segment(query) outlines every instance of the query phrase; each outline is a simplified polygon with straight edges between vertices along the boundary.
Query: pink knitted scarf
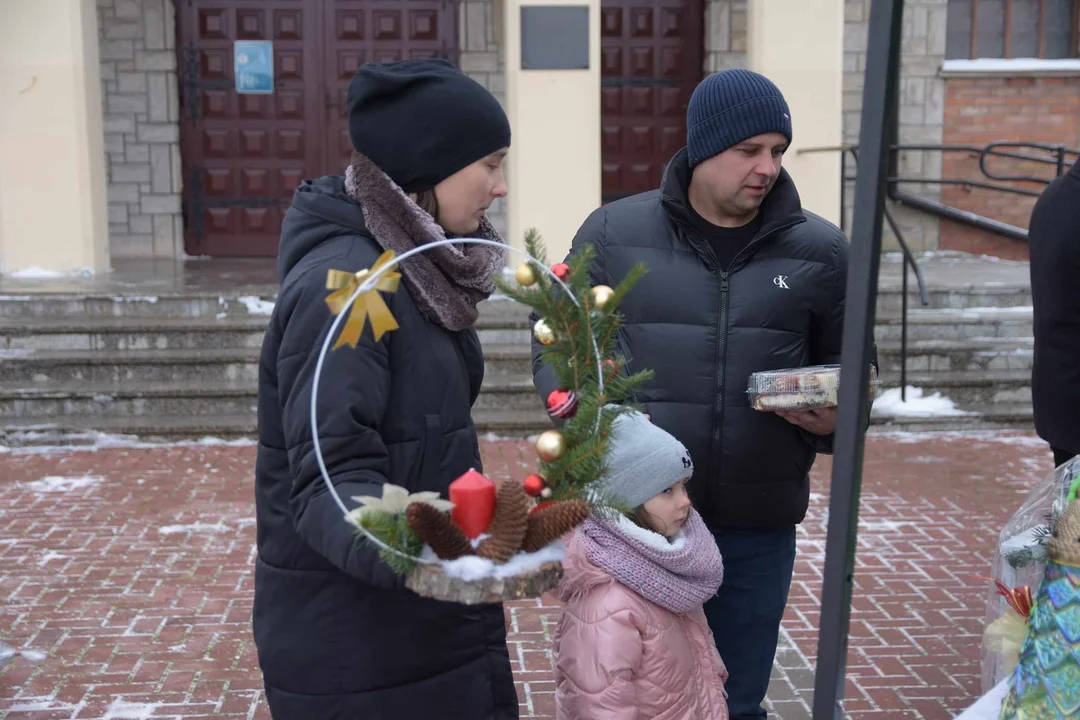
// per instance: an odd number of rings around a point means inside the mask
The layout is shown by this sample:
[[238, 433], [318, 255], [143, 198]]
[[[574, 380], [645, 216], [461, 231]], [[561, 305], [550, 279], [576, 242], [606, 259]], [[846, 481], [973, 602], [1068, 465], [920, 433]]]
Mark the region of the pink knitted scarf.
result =
[[714, 539], [696, 510], [691, 510], [690, 516], [679, 535], [670, 543], [660, 535], [590, 517], [577, 528], [572, 542], [578, 543], [587, 560], [648, 600], [677, 614], [684, 614], [698, 608], [716, 593], [723, 579], [722, 559]]

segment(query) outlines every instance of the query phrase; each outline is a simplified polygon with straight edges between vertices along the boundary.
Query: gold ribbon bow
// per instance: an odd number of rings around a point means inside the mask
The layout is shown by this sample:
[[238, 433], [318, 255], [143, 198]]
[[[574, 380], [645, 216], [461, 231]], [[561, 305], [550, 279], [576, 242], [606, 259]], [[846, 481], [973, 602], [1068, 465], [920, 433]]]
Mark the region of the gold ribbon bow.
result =
[[[379, 292], [395, 292], [398, 288], [401, 276], [399, 272], [389, 271], [380, 276], [373, 287], [357, 296], [337, 342], [333, 346], [334, 350], [345, 344], [355, 348], [362, 334], [366, 320], [370, 317], [374, 338], [377, 343], [385, 333], [398, 329], [398, 324]], [[388, 250], [382, 254], [371, 268], [352, 273], [331, 269], [327, 275], [326, 288], [335, 291], [325, 299], [333, 315], [341, 313], [346, 307], [347, 301], [366, 280], [394, 261], [395, 253]]]

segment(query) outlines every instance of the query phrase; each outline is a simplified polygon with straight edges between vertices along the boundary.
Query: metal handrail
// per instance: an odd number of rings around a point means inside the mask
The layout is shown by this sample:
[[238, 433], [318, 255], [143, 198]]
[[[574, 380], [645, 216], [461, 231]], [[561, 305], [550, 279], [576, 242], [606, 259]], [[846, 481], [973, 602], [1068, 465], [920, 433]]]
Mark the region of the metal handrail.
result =
[[[1007, 238], [1027, 242], [1028, 230], [899, 189], [899, 183], [955, 185], [1029, 197], [1038, 197], [1047, 184], [1065, 173], [1072, 164], [1080, 161], [1080, 150], [1062, 145], [1030, 142], [1000, 141], [983, 146], [955, 145], [894, 145], [891, 149], [894, 155], [901, 151], [932, 152], [961, 152], [978, 157], [978, 169], [989, 182], [963, 178], [926, 178], [897, 176], [888, 178], [887, 197], [906, 206]], [[988, 167], [988, 159], [996, 157], [1054, 166], [1053, 176], [1008, 175], [997, 174]], [[1002, 182], [1026, 183], [1044, 186], [1038, 189], [1001, 185]], [[1042, 154], [1011, 152], [1000, 148], [1040, 151]]]
[[[1044, 188], [1034, 189], [998, 184], [1006, 182], [1046, 185], [1065, 173], [1072, 164], [1080, 161], [1080, 150], [1057, 144], [1026, 142], [1000, 141], [981, 146], [952, 144], [948, 145], [894, 144], [889, 147], [890, 175], [886, 181], [886, 195], [890, 200], [918, 210], [1018, 241], [1027, 241], [1028, 233], [1025, 229], [899, 189], [899, 183], [949, 185], [957, 185], [1037, 198]], [[979, 170], [990, 182], [961, 178], [938, 178], [904, 177], [895, 173], [897, 154], [903, 152], [961, 152], [978, 157]], [[901, 398], [906, 401], [907, 374], [908, 296], [908, 267], [915, 271], [923, 306], [930, 304], [921, 268], [911, 252], [890, 209], [885, 206], [884, 216], [895, 236], [903, 254], [901, 338]], [[1053, 177], [996, 174], [988, 165], [989, 158], [1004, 158], [1054, 166]], [[858, 145], [844, 145], [828, 147], [802, 148], [797, 153], [841, 152], [841, 229], [845, 229], [846, 184], [856, 179], [847, 175], [846, 157], [849, 153], [858, 162]], [[1039, 151], [1044, 154], [1032, 154], [1023, 150]]]
[[[903, 255], [901, 313], [901, 376], [900, 380], [901, 400], [906, 403], [907, 373], [908, 311], [909, 267], [915, 274], [923, 307], [929, 305], [929, 295], [922, 269], [910, 249], [890, 208], [885, 205], [884, 216], [896, 238]], [[845, 184], [850, 180], [845, 176], [846, 168], [846, 157], [849, 153], [853, 160], [858, 164], [858, 145], [843, 145], [845, 146], [805, 148], [798, 150], [796, 154], [827, 152], [841, 152], [841, 203], [840, 228], [845, 231], [845, 207], [846, 203]]]

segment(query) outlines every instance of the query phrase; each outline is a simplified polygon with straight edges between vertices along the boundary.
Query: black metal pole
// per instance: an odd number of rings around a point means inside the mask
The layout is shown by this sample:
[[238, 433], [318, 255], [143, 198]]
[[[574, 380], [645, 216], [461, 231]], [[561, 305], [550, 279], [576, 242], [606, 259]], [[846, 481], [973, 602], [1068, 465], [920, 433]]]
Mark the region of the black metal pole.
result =
[[901, 342], [901, 401], [906, 403], [907, 372], [906, 371], [907, 349], [908, 323], [908, 263], [906, 257], [902, 260], [902, 318], [901, 331], [902, 335]]
[[903, 0], [874, 0], [871, 6], [855, 194], [841, 363], [838, 418], [834, 444], [834, 455], [813, 709], [813, 720], [835, 720], [844, 718], [842, 706], [846, 668], [846, 660], [864, 442], [864, 423], [869, 386], [872, 335], [874, 327], [890, 138], [886, 120], [898, 92]]

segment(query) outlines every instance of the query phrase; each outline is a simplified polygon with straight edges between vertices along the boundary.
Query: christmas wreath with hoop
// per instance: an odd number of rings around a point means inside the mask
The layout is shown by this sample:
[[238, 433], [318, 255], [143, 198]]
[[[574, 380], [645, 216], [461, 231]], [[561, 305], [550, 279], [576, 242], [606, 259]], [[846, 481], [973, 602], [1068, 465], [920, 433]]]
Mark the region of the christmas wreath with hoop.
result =
[[469, 604], [487, 603], [536, 597], [558, 585], [562, 573], [563, 537], [593, 513], [603, 516], [630, 510], [603, 490], [608, 442], [614, 418], [633, 407], [628, 402], [638, 388], [652, 376], [651, 371], [624, 373], [624, 359], [616, 353], [616, 336], [623, 319], [616, 307], [647, 269], [639, 263], [616, 288], [590, 284], [589, 268], [594, 256], [590, 245], [561, 263], [548, 267], [544, 245], [535, 229], [525, 233], [525, 261], [515, 269], [516, 284], [497, 279], [500, 290], [511, 299], [534, 308], [541, 318], [531, 330], [543, 348], [542, 359], [554, 369], [560, 386], [545, 399], [548, 413], [560, 426], [541, 433], [536, 442], [538, 468], [521, 483], [508, 479], [496, 483], [472, 469], [450, 484], [447, 499], [433, 492], [410, 493], [403, 487], [384, 484], [381, 497], [352, 497], [360, 506], [350, 510], [336, 492], [323, 461], [318, 435], [316, 397], [321, 368], [337, 328], [345, 322], [332, 350], [355, 345], [369, 323], [375, 340], [399, 327], [380, 294], [396, 292], [401, 276], [392, 269], [410, 256], [446, 243], [496, 244], [513, 252], [522, 252], [487, 239], [454, 238], [416, 248], [398, 256], [387, 250], [371, 268], [354, 273], [329, 270], [327, 304], [335, 317], [317, 362], [310, 410], [314, 447], [324, 482], [347, 519], [365, 539], [377, 545], [381, 559], [404, 579], [406, 587], [423, 596]]

